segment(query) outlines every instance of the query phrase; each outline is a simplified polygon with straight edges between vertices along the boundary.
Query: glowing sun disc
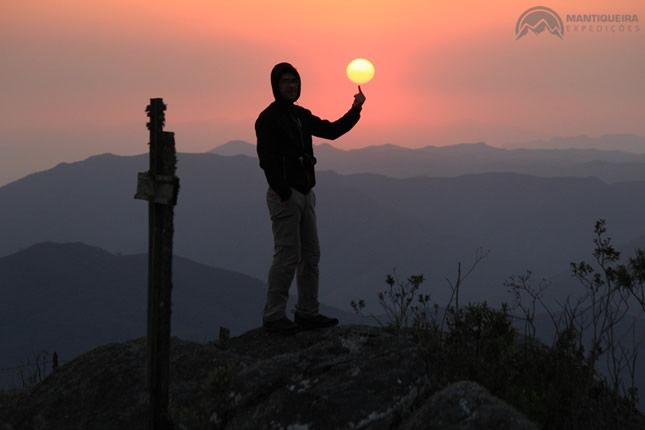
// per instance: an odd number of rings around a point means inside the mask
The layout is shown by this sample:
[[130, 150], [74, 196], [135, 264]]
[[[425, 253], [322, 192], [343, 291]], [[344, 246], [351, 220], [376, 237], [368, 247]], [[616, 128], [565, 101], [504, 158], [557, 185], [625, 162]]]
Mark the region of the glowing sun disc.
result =
[[373, 78], [375, 71], [373, 64], [369, 60], [362, 58], [358, 58], [353, 60], [348, 64], [346, 69], [346, 73], [349, 79], [353, 82], [360, 85], [369, 82]]

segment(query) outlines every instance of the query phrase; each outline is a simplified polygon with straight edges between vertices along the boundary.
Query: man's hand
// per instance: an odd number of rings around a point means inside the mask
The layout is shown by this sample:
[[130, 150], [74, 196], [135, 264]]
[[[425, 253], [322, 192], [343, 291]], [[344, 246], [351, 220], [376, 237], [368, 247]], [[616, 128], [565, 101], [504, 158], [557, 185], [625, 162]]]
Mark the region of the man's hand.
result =
[[354, 101], [352, 106], [358, 108], [362, 107], [363, 103], [365, 102], [366, 98], [361, 89], [360, 84], [358, 87], [358, 93], [354, 95]]

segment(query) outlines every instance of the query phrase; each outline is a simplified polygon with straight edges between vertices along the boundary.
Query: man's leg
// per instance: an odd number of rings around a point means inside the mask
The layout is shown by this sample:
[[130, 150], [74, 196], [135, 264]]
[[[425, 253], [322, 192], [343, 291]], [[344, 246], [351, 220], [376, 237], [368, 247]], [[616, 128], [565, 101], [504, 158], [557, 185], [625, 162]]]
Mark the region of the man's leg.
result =
[[267, 299], [263, 314], [263, 322], [279, 320], [286, 317], [286, 307], [290, 288], [300, 256], [300, 222], [301, 214], [296, 190], [285, 206], [278, 195], [270, 187], [267, 193], [267, 203], [271, 217], [274, 240], [274, 252], [272, 264], [269, 271]]
[[319, 294], [319, 270], [320, 250], [317, 226], [317, 220], [315, 208], [316, 204], [316, 197], [312, 189], [305, 197], [305, 204], [300, 224], [301, 257], [298, 263], [297, 272], [298, 301], [296, 307], [296, 311], [300, 316], [307, 317], [317, 316], [319, 312], [318, 292]]

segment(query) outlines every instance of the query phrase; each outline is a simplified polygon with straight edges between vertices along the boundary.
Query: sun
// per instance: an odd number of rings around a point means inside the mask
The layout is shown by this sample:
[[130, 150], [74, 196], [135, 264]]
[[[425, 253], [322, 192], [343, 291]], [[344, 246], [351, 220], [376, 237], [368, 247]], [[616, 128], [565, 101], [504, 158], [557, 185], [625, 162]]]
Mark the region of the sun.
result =
[[369, 82], [373, 78], [375, 71], [373, 64], [369, 60], [362, 58], [356, 58], [348, 64], [346, 69], [346, 73], [349, 79], [353, 82], [360, 85]]

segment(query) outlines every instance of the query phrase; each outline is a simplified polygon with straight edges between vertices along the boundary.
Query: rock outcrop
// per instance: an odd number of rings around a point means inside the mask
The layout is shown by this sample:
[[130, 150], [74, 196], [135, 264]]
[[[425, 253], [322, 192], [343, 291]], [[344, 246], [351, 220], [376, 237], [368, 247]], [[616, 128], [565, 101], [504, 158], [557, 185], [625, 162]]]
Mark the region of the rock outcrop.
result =
[[[448, 387], [432, 387], [425, 379], [425, 364], [415, 344], [376, 327], [356, 326], [341, 326], [326, 330], [301, 332], [291, 337], [267, 334], [260, 329], [250, 331], [227, 342], [193, 343], [174, 338], [172, 342], [170, 404], [171, 415], [177, 429], [416, 429], [420, 428], [463, 429], [531, 429], [536, 428], [509, 406], [491, 396], [481, 387], [471, 382], [461, 382]], [[55, 429], [87, 429], [145, 428], [146, 415], [145, 368], [145, 338], [127, 342], [107, 345], [89, 352], [60, 367], [41, 383], [17, 395], [0, 397], [0, 421], [2, 430]]]
[[419, 429], [434, 430], [469, 430], [484, 429], [507, 430], [511, 429], [522, 430], [538, 430], [537, 426], [530, 422], [514, 409], [500, 400], [492, 396], [482, 386], [470, 381], [460, 381], [444, 388], [435, 394], [420, 407], [399, 429], [404, 430], [415, 430]]

